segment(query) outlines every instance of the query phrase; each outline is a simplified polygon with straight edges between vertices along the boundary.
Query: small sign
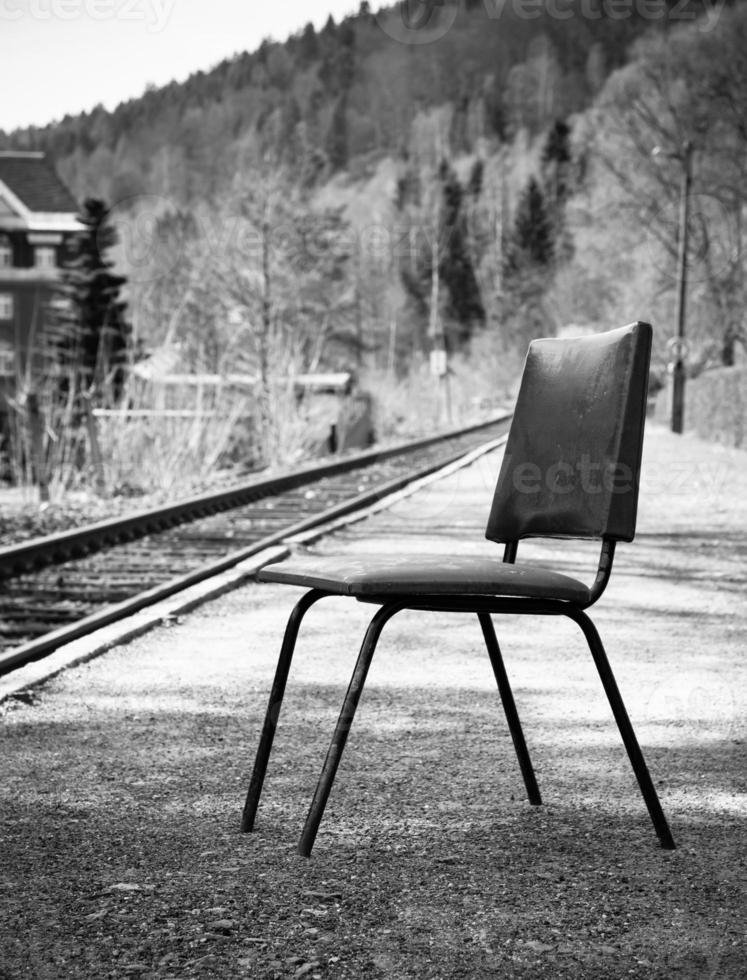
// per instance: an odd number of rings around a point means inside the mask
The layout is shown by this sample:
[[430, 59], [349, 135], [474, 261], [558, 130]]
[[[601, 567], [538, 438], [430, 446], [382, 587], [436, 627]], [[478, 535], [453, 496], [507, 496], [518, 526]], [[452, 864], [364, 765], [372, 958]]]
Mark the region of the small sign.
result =
[[680, 361], [686, 361], [689, 356], [691, 347], [689, 341], [683, 337], [672, 337], [667, 342], [667, 350], [673, 362]]
[[447, 360], [445, 348], [437, 348], [430, 351], [430, 371], [433, 376], [438, 377], [443, 377], [447, 372]]

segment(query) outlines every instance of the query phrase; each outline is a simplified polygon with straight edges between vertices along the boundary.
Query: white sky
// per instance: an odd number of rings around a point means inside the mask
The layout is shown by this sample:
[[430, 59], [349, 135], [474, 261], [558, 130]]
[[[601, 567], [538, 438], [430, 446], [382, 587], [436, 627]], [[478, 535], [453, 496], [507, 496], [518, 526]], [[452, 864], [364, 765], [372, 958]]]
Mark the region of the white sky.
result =
[[102, 104], [110, 110], [126, 99], [140, 95], [149, 82], [159, 86], [173, 79], [182, 80], [195, 70], [205, 70], [238, 51], [256, 49], [265, 36], [281, 41], [311, 21], [320, 29], [331, 12], [337, 21], [358, 9], [358, 0], [155, 0], [0, 0], [0, 129], [43, 123]]

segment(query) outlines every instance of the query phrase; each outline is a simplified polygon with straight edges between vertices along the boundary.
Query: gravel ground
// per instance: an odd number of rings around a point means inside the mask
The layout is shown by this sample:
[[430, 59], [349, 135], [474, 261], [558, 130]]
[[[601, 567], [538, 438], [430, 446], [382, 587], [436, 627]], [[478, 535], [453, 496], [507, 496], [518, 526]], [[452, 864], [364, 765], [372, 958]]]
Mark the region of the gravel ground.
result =
[[[651, 428], [647, 441], [639, 531], [635, 544], [621, 547], [610, 587], [594, 612], [679, 847], [674, 853], [660, 850], [583, 642], [572, 623], [506, 617], [496, 623], [545, 803], [540, 809], [528, 806], [477, 625], [460, 616], [400, 614], [386, 629], [311, 860], [298, 857], [295, 847], [369, 608], [343, 600], [327, 599], [310, 612], [299, 645], [255, 834], [238, 834], [239, 816], [282, 630], [296, 591], [252, 584], [2, 706], [0, 903], [2, 980], [82, 978], [388, 978], [424, 980], [496, 977], [532, 980], [646, 978], [736, 979], [744, 977], [745, 659], [747, 524], [747, 456]], [[318, 542], [318, 551], [381, 550], [409, 546], [455, 552], [480, 539], [498, 462], [494, 455], [369, 521]], [[588, 573], [594, 561], [586, 544], [552, 544], [556, 566]], [[539, 546], [519, 549], [525, 559]]]

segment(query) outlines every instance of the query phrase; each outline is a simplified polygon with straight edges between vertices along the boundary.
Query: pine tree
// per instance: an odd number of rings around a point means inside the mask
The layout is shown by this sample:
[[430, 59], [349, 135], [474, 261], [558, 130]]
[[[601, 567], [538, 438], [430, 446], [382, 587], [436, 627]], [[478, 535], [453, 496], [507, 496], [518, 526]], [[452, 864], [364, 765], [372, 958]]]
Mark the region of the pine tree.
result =
[[[572, 159], [570, 144], [570, 127], [562, 120], [556, 120], [547, 137], [542, 154], [542, 166], [546, 176], [548, 173], [553, 176], [552, 187], [547, 187], [555, 201], [565, 200], [569, 191], [568, 182], [568, 168]], [[546, 178], [546, 186], [549, 183]]]
[[478, 158], [472, 166], [468, 182], [467, 189], [471, 197], [478, 198], [482, 192], [484, 180], [484, 161]]
[[303, 140], [299, 138], [299, 127], [302, 121], [302, 114], [296, 98], [292, 94], [287, 98], [281, 107], [280, 120], [280, 131], [277, 143], [277, 151], [280, 158], [286, 161], [290, 167], [295, 167], [303, 156]]
[[478, 285], [468, 247], [466, 218], [463, 209], [463, 190], [452, 167], [445, 161], [441, 163], [440, 173], [443, 204], [442, 209], [440, 274], [448, 290], [447, 314], [456, 324], [455, 333], [457, 342], [462, 343], [469, 339], [475, 325], [484, 323], [485, 315]]
[[322, 33], [324, 53], [318, 75], [320, 81], [330, 96], [347, 96], [354, 79], [356, 62], [356, 34], [350, 23], [344, 21], [339, 27], [328, 30], [327, 26]]
[[[468, 341], [476, 327], [484, 323], [485, 313], [469, 247], [469, 235], [464, 207], [464, 191], [452, 167], [444, 159], [435, 175], [431, 170], [426, 175], [409, 169], [398, 181], [396, 202], [399, 210], [408, 217], [410, 226], [409, 245], [402, 253], [400, 265], [401, 281], [412, 307], [415, 321], [421, 321], [421, 333], [427, 320], [431, 331], [436, 320], [443, 322], [447, 349], [454, 351]], [[434, 311], [433, 304], [437, 296], [438, 309]]]
[[325, 144], [326, 151], [332, 171], [335, 172], [346, 167], [348, 160], [348, 136], [347, 113], [347, 94], [342, 94], [336, 104], [332, 116]]
[[553, 230], [548, 217], [544, 197], [536, 179], [532, 177], [520, 198], [512, 230], [504, 256], [503, 271], [502, 320], [507, 337], [520, 347], [533, 338], [547, 333], [548, 329], [544, 300], [554, 260]]
[[311, 64], [318, 58], [319, 48], [317, 37], [313, 23], [309, 22], [306, 25], [300, 37], [298, 48], [298, 54], [300, 63], [305, 66]]
[[566, 227], [565, 214], [566, 204], [571, 191], [571, 175], [572, 155], [570, 143], [570, 127], [562, 120], [557, 120], [549, 132], [542, 153], [541, 166], [546, 207], [553, 234], [555, 259], [569, 261], [573, 254], [573, 243]]
[[543, 193], [536, 179], [532, 176], [519, 201], [512, 233], [507, 248], [504, 269], [504, 275], [509, 278], [522, 272], [549, 266], [553, 261], [554, 253], [553, 229], [549, 219]]
[[109, 383], [116, 398], [124, 382], [131, 330], [125, 316], [126, 304], [120, 297], [120, 292], [127, 279], [112, 272], [113, 262], [107, 258], [107, 252], [118, 240], [107, 207], [102, 200], [88, 198], [78, 219], [86, 227], [73, 239], [70, 256], [64, 265], [54, 308], [56, 312], [50, 334], [53, 355], [62, 369], [65, 379], [72, 378], [76, 393], [92, 391], [101, 399], [105, 382]]

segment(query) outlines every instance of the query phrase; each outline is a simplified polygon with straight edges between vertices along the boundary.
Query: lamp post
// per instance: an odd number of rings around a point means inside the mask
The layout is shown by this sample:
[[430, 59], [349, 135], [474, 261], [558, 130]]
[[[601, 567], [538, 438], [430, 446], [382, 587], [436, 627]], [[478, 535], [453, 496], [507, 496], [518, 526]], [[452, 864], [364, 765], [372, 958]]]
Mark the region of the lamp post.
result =
[[654, 148], [653, 155], [657, 157], [667, 157], [678, 160], [682, 167], [679, 208], [677, 274], [677, 291], [675, 321], [676, 325], [676, 332], [669, 345], [674, 357], [672, 380], [671, 432], [682, 434], [684, 427], [684, 402], [686, 373], [685, 368], [686, 345], [685, 336], [687, 288], [687, 266], [690, 198], [692, 178], [692, 166], [693, 144], [687, 139], [679, 152], [665, 153], [658, 146]]

